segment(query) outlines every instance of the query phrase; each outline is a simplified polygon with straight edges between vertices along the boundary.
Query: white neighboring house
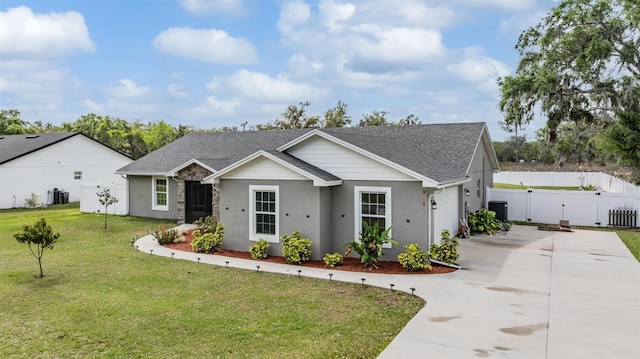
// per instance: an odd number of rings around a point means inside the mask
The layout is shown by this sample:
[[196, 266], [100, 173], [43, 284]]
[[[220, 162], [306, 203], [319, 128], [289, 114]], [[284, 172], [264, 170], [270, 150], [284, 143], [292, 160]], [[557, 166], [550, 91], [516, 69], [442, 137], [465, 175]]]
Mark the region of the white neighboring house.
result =
[[68, 202], [80, 202], [82, 184], [88, 183], [109, 186], [126, 185], [126, 179], [115, 173], [116, 170], [132, 162], [132, 159], [78, 132], [65, 133], [13, 135], [0, 135], [0, 209], [24, 207], [31, 201], [36, 206], [50, 205], [54, 203], [54, 188], [68, 193]]

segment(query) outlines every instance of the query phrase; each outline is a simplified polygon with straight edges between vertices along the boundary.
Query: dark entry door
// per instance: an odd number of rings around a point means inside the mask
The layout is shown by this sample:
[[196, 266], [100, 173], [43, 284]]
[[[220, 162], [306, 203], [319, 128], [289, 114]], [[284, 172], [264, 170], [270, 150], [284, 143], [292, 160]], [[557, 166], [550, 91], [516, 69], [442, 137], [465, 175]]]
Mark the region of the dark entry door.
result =
[[185, 219], [186, 223], [192, 223], [196, 220], [202, 217], [205, 217], [212, 214], [212, 184], [202, 184], [197, 181], [185, 181], [185, 194], [186, 198], [185, 205], [186, 217]]

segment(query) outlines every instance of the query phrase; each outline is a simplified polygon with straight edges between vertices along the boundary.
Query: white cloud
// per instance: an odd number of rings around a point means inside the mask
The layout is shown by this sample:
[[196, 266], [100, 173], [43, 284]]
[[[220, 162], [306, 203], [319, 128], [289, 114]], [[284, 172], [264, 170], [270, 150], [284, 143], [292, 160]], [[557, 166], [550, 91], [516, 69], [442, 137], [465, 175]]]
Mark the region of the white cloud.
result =
[[350, 3], [342, 4], [338, 4], [332, 0], [326, 0], [320, 2], [318, 6], [319, 12], [322, 18], [323, 25], [331, 32], [338, 32], [347, 26], [343, 23], [352, 17], [356, 9], [355, 5]]
[[105, 109], [104, 105], [95, 102], [87, 99], [88, 100], [83, 101], [83, 104], [87, 109], [90, 113], [101, 114], [105, 113]]
[[292, 33], [295, 27], [305, 23], [310, 18], [311, 14], [310, 6], [301, 0], [295, 0], [297, 1], [290, 2], [283, 5], [277, 25], [279, 30], [284, 33]]
[[243, 0], [179, 0], [180, 4], [186, 11], [197, 14], [206, 14], [223, 13], [236, 14], [236, 15], [244, 13], [245, 7]]
[[224, 31], [215, 29], [205, 30], [194, 29], [187, 27], [180, 28], [170, 28], [157, 35], [152, 44], [156, 50], [166, 54], [207, 62], [226, 64], [248, 64], [257, 62], [258, 56], [252, 44], [244, 38], [234, 38]]
[[253, 100], [267, 102], [280, 102], [285, 103], [306, 100], [312, 100], [324, 98], [328, 95], [328, 90], [307, 84], [294, 82], [281, 75], [274, 78], [266, 74], [244, 70], [240, 70], [226, 79], [226, 84], [232, 88], [244, 97]]
[[118, 84], [114, 85], [109, 88], [109, 93], [114, 97], [120, 99], [130, 100], [138, 98], [150, 92], [150, 87], [136, 85], [133, 81], [125, 78], [118, 81]]
[[493, 7], [509, 11], [516, 11], [527, 10], [532, 8], [536, 6], [537, 0], [455, 0], [453, 1], [468, 5], [478, 7]]
[[82, 15], [74, 11], [62, 13], [34, 14], [30, 8], [22, 6], [15, 8], [10, 8], [5, 12], [0, 12], [0, 59], [53, 59], [66, 56], [77, 50], [93, 52], [96, 48], [90, 37]]
[[239, 108], [241, 104], [240, 100], [236, 98], [229, 100], [221, 100], [213, 96], [208, 96], [205, 101], [206, 108], [209, 108], [216, 111], [221, 112], [226, 115], [234, 114], [235, 110]]
[[446, 66], [447, 70], [466, 82], [474, 83], [480, 90], [493, 91], [497, 89], [496, 81], [498, 77], [502, 77], [508, 75], [510, 71], [509, 67], [501, 62], [490, 57], [480, 55], [480, 48], [471, 47], [465, 50], [464, 60]]
[[189, 92], [187, 91], [185, 86], [177, 84], [169, 84], [167, 88], [168, 93], [172, 96], [176, 98], [186, 98], [189, 94]]
[[399, 28], [383, 29], [376, 26], [365, 26], [362, 31], [370, 36], [358, 37], [352, 44], [358, 57], [367, 61], [382, 62], [422, 62], [432, 60], [442, 55], [444, 48], [440, 33], [436, 31], [423, 29], [411, 28]]

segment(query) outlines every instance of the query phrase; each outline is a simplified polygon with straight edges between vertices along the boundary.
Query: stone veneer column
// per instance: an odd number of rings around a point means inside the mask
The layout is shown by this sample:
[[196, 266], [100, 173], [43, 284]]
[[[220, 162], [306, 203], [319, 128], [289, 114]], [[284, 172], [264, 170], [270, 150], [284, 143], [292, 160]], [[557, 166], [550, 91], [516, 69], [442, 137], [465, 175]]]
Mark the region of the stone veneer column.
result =
[[[178, 172], [178, 219], [180, 223], [185, 223], [186, 219], [186, 202], [185, 181], [199, 181], [212, 174], [212, 172], [196, 164], [192, 164]], [[217, 191], [213, 190], [212, 199], [213, 203], [212, 209], [213, 215], [219, 216], [219, 206], [217, 203], [218, 196]], [[217, 210], [218, 214], [215, 214]]]

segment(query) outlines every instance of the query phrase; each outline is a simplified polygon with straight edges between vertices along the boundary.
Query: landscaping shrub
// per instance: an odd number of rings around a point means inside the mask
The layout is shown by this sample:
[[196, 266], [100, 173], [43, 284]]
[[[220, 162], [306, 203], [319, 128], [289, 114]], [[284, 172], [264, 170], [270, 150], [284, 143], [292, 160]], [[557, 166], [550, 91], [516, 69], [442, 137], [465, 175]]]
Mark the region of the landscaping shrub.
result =
[[263, 259], [268, 257], [268, 249], [270, 246], [270, 242], [264, 239], [259, 239], [257, 242], [249, 247], [249, 251], [251, 255], [251, 258], [256, 259]]
[[224, 225], [218, 222], [213, 233], [203, 233], [198, 230], [193, 231], [193, 236], [192, 247], [194, 252], [203, 253], [208, 253], [215, 252], [222, 244], [223, 239], [224, 235]]
[[471, 234], [483, 234], [490, 235], [495, 234], [499, 227], [498, 221], [495, 218], [496, 213], [485, 208], [482, 208], [475, 212], [469, 214], [469, 219], [468, 223], [470, 228]]
[[178, 234], [178, 231], [173, 229], [166, 229], [161, 226], [160, 225], [152, 235], [157, 241], [160, 245], [164, 245], [173, 243], [176, 238]]
[[459, 256], [457, 249], [460, 242], [458, 238], [451, 235], [450, 231], [444, 229], [441, 233], [441, 240], [439, 245], [434, 243], [432, 244], [428, 254], [430, 258], [446, 263], [450, 264], [454, 264]]
[[429, 259], [428, 254], [421, 249], [419, 245], [414, 243], [409, 245], [405, 246], [406, 251], [398, 256], [398, 260], [407, 271], [411, 272], [420, 271], [426, 268], [426, 269], [431, 270], [432, 268]]
[[210, 215], [203, 218], [202, 217], [198, 219], [193, 223], [196, 227], [196, 229], [200, 231], [202, 233], [214, 233], [216, 230], [218, 223], [218, 218], [215, 216]]
[[339, 253], [327, 253], [323, 258], [326, 267], [330, 267], [332, 268], [343, 263], [343, 256]]
[[343, 246], [347, 246], [345, 257], [349, 255], [353, 251], [359, 254], [361, 262], [366, 268], [377, 268], [377, 258], [383, 255], [383, 244], [389, 243], [396, 244], [400, 244], [388, 235], [392, 227], [390, 227], [382, 231], [376, 221], [373, 226], [363, 221], [364, 230], [359, 240], [357, 240], [345, 243]]
[[284, 235], [279, 239], [283, 242], [282, 254], [288, 264], [301, 264], [306, 262], [310, 259], [311, 253], [311, 246], [312, 242], [307, 238], [302, 238], [299, 231], [294, 231], [292, 235]]

